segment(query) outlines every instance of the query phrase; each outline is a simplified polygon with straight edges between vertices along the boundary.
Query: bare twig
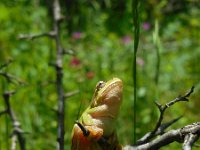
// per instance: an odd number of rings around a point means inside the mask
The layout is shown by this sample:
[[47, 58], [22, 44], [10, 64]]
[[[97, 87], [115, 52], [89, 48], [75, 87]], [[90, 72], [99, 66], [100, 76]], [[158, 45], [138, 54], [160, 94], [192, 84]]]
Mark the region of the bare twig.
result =
[[11, 110], [10, 100], [10, 96], [14, 94], [16, 92], [14, 91], [8, 91], [10, 92], [5, 92], [3, 95], [6, 106], [6, 110], [4, 112], [8, 114], [9, 115], [12, 122], [13, 127], [13, 131], [11, 135], [12, 139], [11, 150], [15, 150], [16, 148], [16, 139], [18, 139], [20, 148], [21, 150], [25, 150], [25, 140], [22, 134], [25, 132], [19, 127], [21, 126], [17, 119], [16, 118], [16, 117], [12, 109]]
[[9, 59], [7, 62], [1, 65], [0, 66], [0, 70], [10, 65], [13, 61], [13, 59]]
[[[155, 136], [163, 134], [167, 128], [176, 122], [181, 118], [183, 117], [181, 116], [179, 117], [174, 119], [166, 123], [161, 124], [159, 128], [158, 128], [156, 132], [152, 138]], [[137, 141], [136, 145], [140, 145], [145, 143], [146, 139], [148, 139], [151, 134], [151, 132], [147, 132], [149, 133], [146, 133], [143, 137], [138, 140]]]
[[147, 134], [139, 140], [137, 141], [136, 145], [138, 145], [146, 143], [152, 138], [156, 135], [156, 133], [161, 126], [162, 121], [163, 119], [165, 110], [174, 104], [180, 101], [190, 101], [187, 99], [193, 91], [194, 89], [194, 85], [184, 96], [180, 96], [171, 101], [167, 103], [163, 106], [157, 102], [155, 102], [155, 103], [158, 108], [160, 112], [160, 115], [157, 123], [153, 131], [151, 132], [147, 135]]
[[36, 38], [44, 37], [45, 36], [49, 37], [53, 37], [53, 40], [55, 40], [56, 50], [56, 62], [54, 63], [50, 62], [49, 65], [53, 66], [55, 68], [56, 72], [56, 80], [55, 82], [57, 87], [58, 103], [58, 110], [56, 110], [56, 112], [58, 116], [58, 123], [57, 142], [58, 142], [57, 149], [60, 150], [64, 150], [64, 136], [65, 132], [64, 127], [64, 119], [65, 115], [64, 111], [65, 109], [64, 98], [66, 98], [75, 94], [76, 93], [68, 93], [65, 95], [64, 96], [63, 87], [63, 55], [66, 54], [73, 55], [75, 54], [74, 51], [70, 50], [66, 50], [63, 48], [62, 48], [60, 40], [60, 24], [61, 22], [65, 17], [61, 15], [61, 8], [59, 2], [59, 0], [53, 0], [51, 4], [52, 4], [52, 7], [51, 7], [53, 14], [53, 31], [45, 33], [37, 34], [31, 34], [27, 35], [23, 34], [19, 35], [19, 39], [27, 39], [32, 40]]
[[0, 112], [0, 116], [7, 113], [7, 110], [2, 111]]
[[82, 131], [84, 136], [87, 136], [85, 137], [89, 136], [90, 133], [89, 130], [87, 130], [78, 120], [74, 122], [79, 126], [79, 127]]
[[156, 150], [175, 141], [182, 143], [184, 142], [183, 147], [184, 150], [189, 150], [189, 149], [194, 143], [194, 142], [198, 140], [200, 135], [200, 122], [198, 122], [185, 126], [185, 127], [174, 130], [171, 130], [158, 137], [152, 141], [141, 145], [135, 146], [126, 146], [125, 145], [124, 150], [136, 150], [134, 149], [141, 150]]
[[33, 40], [37, 38], [46, 37], [55, 37], [55, 32], [53, 31], [49, 32], [48, 32], [37, 34], [20, 34], [18, 37], [18, 39], [22, 39]]
[[4, 68], [9, 66], [13, 61], [11, 58], [10, 60], [9, 60], [5, 63], [0, 66], [0, 76], [2, 76], [9, 82], [7, 83], [18, 84], [22, 85], [26, 84], [26, 83], [17, 77], [4, 71], [2, 71]]
[[194, 143], [194, 147], [200, 147], [200, 144], [196, 143]]
[[18, 84], [22, 85], [27, 84], [25, 82], [13, 75], [5, 72], [1, 72], [0, 70], [0, 75], [4, 77], [5, 79], [6, 77], [6, 80], [10, 83], [14, 84]]
[[64, 94], [64, 98], [68, 98], [73, 96], [79, 93], [79, 90], [74, 90], [76, 91], [72, 91]]
[[165, 130], [166, 129], [170, 126], [175, 123], [180, 119], [183, 117], [181, 116], [179, 117], [178, 117], [166, 123], [161, 124], [159, 128], [158, 129], [155, 134], [158, 135], [163, 134]]
[[60, 7], [59, 0], [54, 0], [52, 9], [53, 7], [54, 27], [55, 36], [56, 48], [56, 52], [57, 50], [56, 57], [56, 83], [57, 87], [58, 103], [58, 135], [57, 139], [58, 145], [57, 149], [60, 150], [64, 150], [64, 136], [65, 132], [64, 125], [64, 120], [65, 112], [64, 114], [65, 106], [64, 100], [63, 85], [63, 80], [62, 82], [63, 76], [63, 66], [62, 62], [63, 52], [63, 48], [61, 47], [60, 38], [60, 29], [59, 24], [62, 18], [61, 14], [60, 10], [61, 11]]
[[193, 146], [194, 142], [198, 140], [199, 136], [198, 134], [197, 134], [190, 133], [186, 135], [184, 139], [183, 148], [183, 150], [191, 150], [192, 148], [192, 144]]
[[15, 136], [12, 137], [11, 150], [16, 150], [17, 141], [17, 137]]
[[71, 55], [75, 55], [76, 54], [74, 50], [68, 49], [63, 49], [63, 54], [66, 55], [64, 54]]

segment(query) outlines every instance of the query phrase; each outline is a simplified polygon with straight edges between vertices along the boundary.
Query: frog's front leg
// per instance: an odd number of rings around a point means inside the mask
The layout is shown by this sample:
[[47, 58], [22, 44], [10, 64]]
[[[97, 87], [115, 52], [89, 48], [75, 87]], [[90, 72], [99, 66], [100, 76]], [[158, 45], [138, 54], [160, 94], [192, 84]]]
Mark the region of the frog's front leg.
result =
[[101, 128], [94, 126], [83, 126], [81, 123], [77, 122], [76, 123], [81, 130], [83, 135], [83, 136], [87, 137], [88, 140], [93, 142], [93, 146], [96, 145], [95, 148], [97, 148], [97, 147], [103, 150], [122, 150], [122, 146], [118, 143], [118, 139], [116, 133], [114, 132], [108, 137], [104, 137], [103, 134], [103, 130]]
[[84, 136], [88, 138], [89, 140], [98, 141], [103, 135], [103, 129], [96, 126], [92, 126], [88, 125], [85, 126], [81, 124], [81, 123], [77, 121], [76, 123], [81, 130], [83, 135]]
[[81, 123], [77, 122], [74, 126], [73, 131], [74, 133], [72, 139], [72, 145], [71, 149], [74, 150], [102, 150], [101, 146], [100, 146], [98, 141], [100, 140], [103, 135], [103, 131], [102, 129], [95, 126], [83, 126]]

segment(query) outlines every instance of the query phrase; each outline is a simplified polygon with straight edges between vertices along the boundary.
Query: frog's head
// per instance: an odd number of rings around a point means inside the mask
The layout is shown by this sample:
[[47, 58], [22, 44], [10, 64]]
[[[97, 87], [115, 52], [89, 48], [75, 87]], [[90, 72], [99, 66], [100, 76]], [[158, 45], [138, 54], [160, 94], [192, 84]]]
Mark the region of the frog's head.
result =
[[109, 109], [109, 111], [111, 111], [113, 115], [117, 114], [122, 101], [122, 91], [123, 87], [122, 82], [119, 78], [114, 78], [106, 82], [101, 81], [97, 83], [94, 95], [91, 106], [91, 108], [102, 106], [108, 107]]

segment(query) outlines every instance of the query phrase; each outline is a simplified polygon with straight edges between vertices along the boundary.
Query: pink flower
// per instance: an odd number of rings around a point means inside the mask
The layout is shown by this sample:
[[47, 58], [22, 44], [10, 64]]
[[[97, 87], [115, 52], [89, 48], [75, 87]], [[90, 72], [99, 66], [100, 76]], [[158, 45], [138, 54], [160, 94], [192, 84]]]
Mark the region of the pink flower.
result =
[[80, 64], [81, 63], [79, 58], [75, 57], [73, 57], [70, 62], [70, 65], [73, 66], [79, 66]]
[[150, 23], [146, 22], [145, 21], [142, 25], [143, 30], [147, 30], [146, 31], [150, 29], [151, 26]]
[[81, 39], [83, 35], [81, 32], [76, 32], [72, 33], [72, 38], [78, 40], [76, 39]]
[[131, 40], [131, 36], [127, 35], [123, 37], [122, 36], [122, 40], [121, 38], [123, 44], [125, 44], [125, 45], [130, 43], [132, 39]]
[[145, 63], [143, 59], [139, 57], [136, 59], [136, 63], [140, 66], [143, 67]]
[[87, 78], [89, 79], [93, 79], [94, 75], [95, 75], [94, 72], [90, 71], [89, 70], [86, 74]]

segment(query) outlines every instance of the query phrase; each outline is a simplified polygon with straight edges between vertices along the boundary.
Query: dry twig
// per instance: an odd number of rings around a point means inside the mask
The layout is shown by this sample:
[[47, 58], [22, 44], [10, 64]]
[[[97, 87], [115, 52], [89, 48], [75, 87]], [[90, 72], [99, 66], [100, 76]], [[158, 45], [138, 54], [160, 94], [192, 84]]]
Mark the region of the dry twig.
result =
[[8, 114], [10, 118], [12, 123], [13, 129], [11, 136], [12, 140], [11, 146], [11, 150], [16, 150], [16, 146], [17, 140], [17, 138], [19, 143], [20, 149], [21, 150], [25, 150], [25, 140], [23, 136], [24, 132], [25, 133], [21, 128], [20, 126], [21, 126], [19, 121], [17, 120], [13, 110], [12, 109], [10, 103], [10, 96], [14, 94], [16, 92], [14, 91], [8, 91], [10, 92], [6, 92], [3, 94], [5, 105], [6, 105], [6, 109], [4, 111], [0, 112], [1, 116], [3, 114]]
[[[193, 91], [194, 89], [194, 85], [184, 96], [180, 96], [171, 101], [167, 103], [163, 106], [157, 102], [155, 102], [155, 103], [158, 108], [160, 112], [160, 115], [157, 123], [154, 129], [154, 130], [147, 134], [137, 141], [136, 145], [138, 145], [146, 143], [156, 135], [157, 135], [156, 132], [158, 132], [159, 128], [163, 127], [162, 126], [161, 124], [163, 120], [165, 110], [174, 104], [181, 101], [189, 101], [188, 98]], [[164, 131], [163, 129], [162, 133]], [[165, 127], [164, 129], [166, 129]]]
[[53, 31], [49, 32], [46, 32], [38, 34], [20, 34], [18, 37], [18, 39], [22, 39], [33, 40], [37, 38], [46, 37], [55, 37], [55, 32]]

